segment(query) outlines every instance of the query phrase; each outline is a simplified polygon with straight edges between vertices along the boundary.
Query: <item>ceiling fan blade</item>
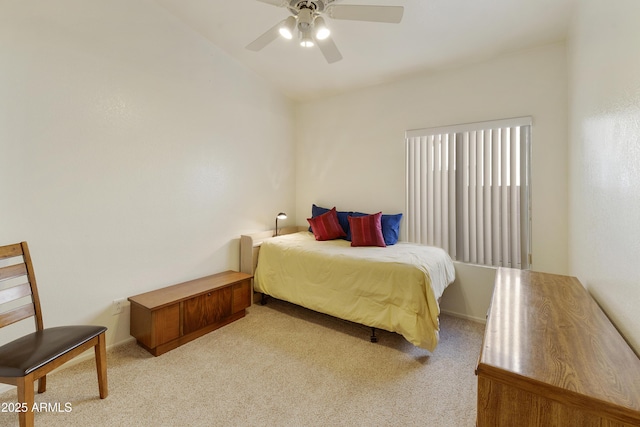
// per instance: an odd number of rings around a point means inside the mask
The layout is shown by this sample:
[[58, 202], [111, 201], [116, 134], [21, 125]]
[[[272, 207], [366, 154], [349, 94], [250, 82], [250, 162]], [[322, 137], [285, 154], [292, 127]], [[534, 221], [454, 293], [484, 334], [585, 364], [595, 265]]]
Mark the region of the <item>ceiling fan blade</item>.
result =
[[281, 7], [285, 6], [288, 2], [285, 0], [256, 0], [258, 1], [275, 6]]
[[281, 22], [268, 30], [252, 42], [245, 47], [246, 49], [254, 51], [259, 51], [275, 40], [279, 35], [279, 29]]
[[322, 40], [315, 40], [327, 62], [331, 64], [340, 60], [343, 58], [341, 54], [336, 45], [331, 37], [328, 37]]
[[404, 7], [400, 6], [383, 6], [361, 5], [332, 5], [329, 9], [328, 14], [331, 18], [336, 19], [379, 22], [392, 23], [399, 23], [403, 17]]

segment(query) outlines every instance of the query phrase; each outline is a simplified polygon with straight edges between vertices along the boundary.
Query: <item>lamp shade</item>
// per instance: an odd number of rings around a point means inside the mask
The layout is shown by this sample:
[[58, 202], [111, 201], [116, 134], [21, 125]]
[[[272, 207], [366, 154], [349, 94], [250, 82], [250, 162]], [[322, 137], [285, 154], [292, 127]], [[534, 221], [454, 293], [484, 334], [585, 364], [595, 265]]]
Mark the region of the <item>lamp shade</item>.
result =
[[278, 30], [280, 35], [285, 38], [288, 39], [292, 39], [293, 37], [293, 33], [296, 22], [295, 17], [291, 16], [290, 16], [282, 22]]
[[314, 22], [315, 39], [319, 40], [323, 40], [330, 36], [330, 31], [326, 25], [324, 19], [321, 17], [317, 17]]
[[301, 31], [299, 32], [300, 36], [300, 45], [303, 47], [312, 47], [314, 46], [314, 42], [311, 36], [311, 32], [308, 30], [303, 32]]

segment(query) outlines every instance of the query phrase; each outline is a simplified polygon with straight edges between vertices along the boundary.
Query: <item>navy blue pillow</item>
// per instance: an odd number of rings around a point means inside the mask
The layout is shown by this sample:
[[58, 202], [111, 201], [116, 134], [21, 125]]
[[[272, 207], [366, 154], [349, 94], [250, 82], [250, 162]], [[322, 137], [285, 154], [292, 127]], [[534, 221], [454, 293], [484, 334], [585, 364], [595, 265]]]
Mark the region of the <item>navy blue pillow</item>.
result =
[[315, 217], [323, 214], [329, 211], [330, 209], [325, 208], [317, 206], [318, 205], [313, 204], [312, 207], [312, 217]]
[[[385, 242], [387, 246], [391, 245], [396, 244], [399, 238], [400, 223], [402, 218], [402, 213], [391, 215], [387, 214], [383, 214], [381, 220], [382, 232]], [[362, 216], [370, 215], [369, 214], [358, 212], [352, 212], [348, 215], [355, 217]], [[350, 241], [351, 239], [351, 234], [350, 230], [344, 230], [348, 233], [346, 239]]]
[[400, 224], [402, 217], [402, 213], [392, 215], [387, 215], [383, 214], [381, 219], [382, 231], [386, 246], [396, 244], [399, 238]]
[[[342, 211], [337, 211], [337, 215], [338, 219], [340, 225], [347, 235], [350, 235], [350, 231], [349, 227], [348, 218], [350, 212]], [[324, 208], [318, 206], [314, 204], [312, 206], [312, 218], [316, 217], [325, 213], [331, 209]], [[310, 233], [312, 231], [310, 227], [309, 229]], [[343, 239], [346, 237], [342, 237]]]

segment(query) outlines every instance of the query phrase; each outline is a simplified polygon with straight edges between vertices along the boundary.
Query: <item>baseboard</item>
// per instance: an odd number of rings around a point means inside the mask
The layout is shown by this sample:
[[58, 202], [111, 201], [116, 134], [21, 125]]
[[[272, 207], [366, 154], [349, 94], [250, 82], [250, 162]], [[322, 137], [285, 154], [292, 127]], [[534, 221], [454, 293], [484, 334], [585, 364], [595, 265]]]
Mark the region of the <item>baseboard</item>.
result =
[[[59, 367], [55, 369], [50, 373], [48, 375], [58, 372], [95, 357], [95, 354], [93, 348], [88, 350], [79, 356], [71, 360]], [[108, 353], [112, 349], [131, 342], [136, 340], [134, 339], [136, 338], [130, 337], [122, 341], [108, 345], [106, 349]], [[8, 391], [16, 387], [11, 385], [5, 384], [0, 384], [0, 394]], [[107, 370], [108, 368], [108, 356], [107, 358]], [[108, 379], [108, 373], [107, 376]]]
[[486, 318], [481, 318], [461, 313], [459, 313], [447, 310], [441, 310], [441, 313], [449, 315], [455, 317], [467, 320], [472, 321], [483, 324], [486, 324]]

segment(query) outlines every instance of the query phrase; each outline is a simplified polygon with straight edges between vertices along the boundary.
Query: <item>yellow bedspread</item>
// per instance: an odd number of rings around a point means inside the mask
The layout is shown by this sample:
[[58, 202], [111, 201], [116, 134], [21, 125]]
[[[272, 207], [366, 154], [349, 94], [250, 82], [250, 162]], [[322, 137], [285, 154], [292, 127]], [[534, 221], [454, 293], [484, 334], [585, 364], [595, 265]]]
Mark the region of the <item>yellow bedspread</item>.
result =
[[454, 280], [454, 269], [452, 261], [446, 252], [439, 248], [408, 243], [400, 243], [385, 248], [375, 247], [351, 247], [349, 242], [344, 240], [316, 241], [311, 232], [300, 232], [266, 240], [261, 246], [254, 281], [255, 290], [313, 310], [365, 325], [399, 333], [414, 345], [433, 351], [438, 343], [439, 333], [439, 309], [438, 300], [447, 286]]

